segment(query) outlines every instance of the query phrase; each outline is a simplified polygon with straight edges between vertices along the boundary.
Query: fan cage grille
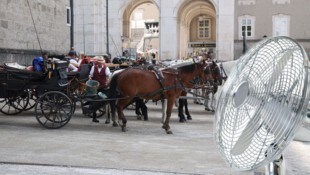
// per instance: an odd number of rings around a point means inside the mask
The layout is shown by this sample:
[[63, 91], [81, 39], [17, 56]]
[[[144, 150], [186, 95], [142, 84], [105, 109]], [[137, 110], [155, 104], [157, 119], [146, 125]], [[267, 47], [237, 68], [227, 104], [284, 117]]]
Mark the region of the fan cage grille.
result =
[[[306, 111], [309, 94], [307, 87], [309, 79], [308, 76], [308, 60], [302, 47], [293, 40], [286, 37], [276, 37], [270, 39], [264, 40], [255, 46], [240, 59], [237, 65], [230, 75], [224, 86], [218, 101], [217, 108], [215, 126], [215, 135], [216, 141], [221, 152], [225, 157], [231, 167], [241, 170], [252, 170], [268, 163], [276, 159], [291, 140]], [[249, 82], [249, 93], [243, 104], [237, 107], [234, 104], [234, 99], [239, 97], [234, 97], [234, 90], [244, 81]], [[235, 144], [240, 140], [250, 144], [245, 148], [237, 147], [242, 144]], [[242, 153], [232, 154], [235, 146], [237, 150], [243, 150]], [[256, 131], [251, 130], [249, 126], [253, 126]], [[244, 133], [244, 130], [251, 131]]]

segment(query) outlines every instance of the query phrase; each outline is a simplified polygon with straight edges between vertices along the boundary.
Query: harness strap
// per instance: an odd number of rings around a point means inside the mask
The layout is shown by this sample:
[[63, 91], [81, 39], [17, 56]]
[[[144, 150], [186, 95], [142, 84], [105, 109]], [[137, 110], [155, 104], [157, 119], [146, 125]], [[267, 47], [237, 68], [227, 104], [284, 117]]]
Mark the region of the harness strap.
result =
[[161, 87], [161, 89], [159, 89], [159, 92], [156, 93], [161, 93], [161, 98], [164, 99], [164, 92], [166, 91], [166, 87], [164, 85], [165, 80], [163, 75], [162, 71], [157, 68], [156, 66], [152, 65], [150, 66], [148, 66], [148, 70], [151, 70], [155, 75], [157, 79], [158, 80], [159, 80]]
[[174, 90], [181, 89], [185, 90], [185, 87], [181, 80], [180, 81], [179, 74], [177, 74], [177, 78], [175, 80], [174, 85], [167, 86], [163, 86], [162, 84], [162, 88], [159, 89], [147, 95], [147, 97], [152, 97], [158, 94], [159, 93], [161, 93], [162, 97], [163, 100], [164, 98], [164, 92], [168, 91], [169, 90], [176, 89]]
[[153, 92], [148, 94], [147, 97], [149, 98], [154, 96], [160, 93], [161, 93], [162, 97], [163, 100], [164, 98], [164, 92], [167, 91], [174, 89], [179, 89], [184, 87], [179, 83], [180, 84], [170, 85], [172, 86], [167, 86], [163, 88], [158, 89], [154, 91]]

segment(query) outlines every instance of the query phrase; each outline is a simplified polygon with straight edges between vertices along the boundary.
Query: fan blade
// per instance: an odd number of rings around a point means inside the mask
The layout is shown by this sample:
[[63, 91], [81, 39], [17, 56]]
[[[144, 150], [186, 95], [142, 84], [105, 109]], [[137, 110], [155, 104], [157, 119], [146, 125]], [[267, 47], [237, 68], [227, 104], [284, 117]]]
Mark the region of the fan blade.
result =
[[261, 112], [259, 112], [253, 116], [250, 120], [240, 136], [234, 146], [231, 150], [231, 154], [234, 155], [239, 155], [243, 153], [248, 148], [251, 143], [254, 136], [256, 132], [262, 125], [261, 121], [260, 123], [261, 116]]
[[268, 84], [267, 88], [270, 84], [274, 84], [275, 82], [282, 73], [282, 71], [290, 58], [292, 58], [293, 54], [291, 50], [287, 50], [283, 55], [279, 61], [278, 62], [278, 63], [273, 71], [273, 72], [269, 80], [267, 86]]
[[[256, 132], [263, 126], [264, 126], [267, 131], [273, 134], [275, 138], [281, 138], [281, 134], [282, 135], [286, 133], [283, 133], [283, 128], [287, 127], [289, 125], [290, 121], [290, 116], [292, 115], [293, 111], [289, 108], [275, 100], [273, 100], [264, 104], [263, 104], [258, 113], [252, 117], [240, 136], [234, 146], [231, 150], [231, 154], [234, 155], [239, 155], [243, 153], [250, 145]], [[260, 122], [260, 119], [262, 119], [262, 122]]]
[[287, 129], [285, 129], [287, 126], [288, 128], [291, 123], [291, 117], [294, 113], [291, 108], [288, 107], [283, 104], [279, 103], [277, 100], [273, 100], [264, 105], [263, 112], [262, 112], [264, 117], [263, 118], [263, 123], [267, 131], [273, 134], [276, 139], [279, 140], [283, 134], [287, 134], [282, 132]]

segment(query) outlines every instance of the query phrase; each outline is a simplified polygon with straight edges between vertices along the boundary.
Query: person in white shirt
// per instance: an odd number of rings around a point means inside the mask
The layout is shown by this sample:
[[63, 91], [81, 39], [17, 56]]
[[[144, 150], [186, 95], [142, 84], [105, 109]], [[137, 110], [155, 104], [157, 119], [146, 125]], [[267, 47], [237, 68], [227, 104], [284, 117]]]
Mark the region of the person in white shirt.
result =
[[79, 67], [78, 56], [77, 58], [76, 52], [74, 52], [70, 51], [68, 55], [69, 63], [68, 69], [69, 67], [69, 72], [77, 72]]
[[97, 56], [96, 58], [95, 56], [96, 62], [91, 68], [90, 73], [90, 79], [92, 79], [98, 81], [100, 84], [99, 89], [103, 89], [107, 87], [107, 85], [108, 79], [111, 74], [109, 67], [106, 67], [104, 58], [101, 56]]

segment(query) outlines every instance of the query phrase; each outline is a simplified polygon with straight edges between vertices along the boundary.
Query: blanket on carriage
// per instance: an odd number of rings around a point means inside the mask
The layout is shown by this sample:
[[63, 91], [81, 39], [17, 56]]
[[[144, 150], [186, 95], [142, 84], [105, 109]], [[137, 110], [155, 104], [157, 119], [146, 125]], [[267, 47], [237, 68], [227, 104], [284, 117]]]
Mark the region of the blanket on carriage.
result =
[[19, 64], [15, 62], [13, 63], [4, 63], [3, 70], [4, 71], [7, 73], [7, 79], [10, 80], [26, 81], [33, 80], [42, 80], [45, 76], [42, 72], [32, 71], [27, 69], [27, 66], [24, 66]]

